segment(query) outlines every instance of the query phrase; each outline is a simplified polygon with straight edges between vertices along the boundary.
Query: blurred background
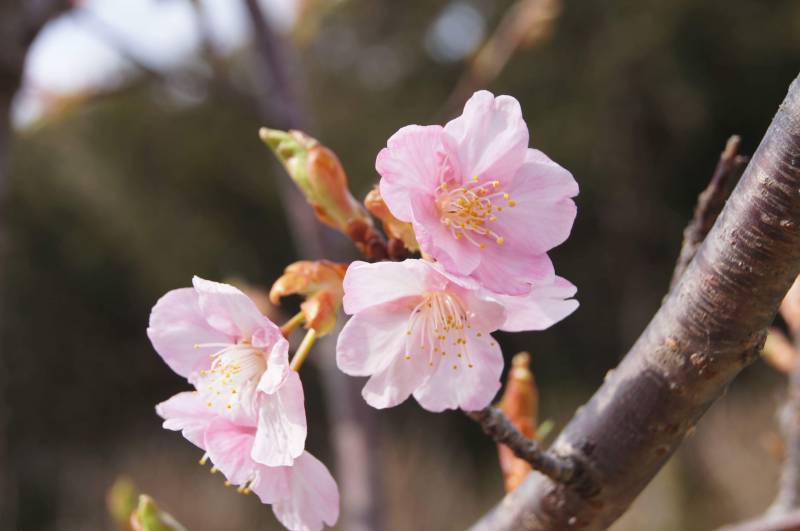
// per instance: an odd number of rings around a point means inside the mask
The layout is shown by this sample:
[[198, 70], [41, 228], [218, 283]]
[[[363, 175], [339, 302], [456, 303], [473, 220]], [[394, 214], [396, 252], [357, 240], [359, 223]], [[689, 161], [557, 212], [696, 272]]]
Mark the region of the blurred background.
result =
[[[705, 187], [729, 134], [742, 135], [742, 152], [752, 153], [800, 66], [800, 3], [792, 0], [640, 0], [524, 0], [89, 0], [69, 3], [0, 1], [0, 106], [11, 113], [11, 136], [0, 134], [2, 320], [0, 425], [1, 529], [78, 531], [114, 528], [105, 511], [105, 492], [118, 475], [128, 475], [192, 530], [278, 529], [270, 509], [223, 486], [223, 479], [197, 464], [201, 453], [175, 433], [162, 430], [153, 405], [187, 387], [156, 355], [144, 334], [151, 306], [166, 290], [189, 285], [193, 274], [216, 280], [236, 280], [263, 294], [289, 262], [324, 252], [339, 261], [358, 257], [345, 237], [320, 228], [298, 209], [290, 181], [257, 136], [259, 126], [303, 128], [337, 152], [349, 174], [354, 195], [362, 198], [375, 182], [374, 157], [392, 133], [408, 123], [444, 123], [476, 87], [518, 97], [531, 131], [531, 143], [573, 172], [580, 185], [579, 212], [571, 239], [552, 253], [558, 272], [579, 286], [580, 310], [548, 332], [499, 336], [507, 356], [528, 349], [541, 393], [541, 416], [561, 428], [621, 358], [661, 303], [697, 193]], [[375, 416], [353, 397], [361, 384], [329, 371], [332, 336], [313, 354], [319, 363], [304, 367], [311, 450], [332, 468], [352, 506], [371, 505], [374, 514], [340, 522], [340, 529], [445, 530], [464, 528], [503, 495], [495, 448], [474, 423], [456, 411], [434, 416], [411, 402]], [[755, 515], [767, 508], [776, 491], [775, 412], [785, 396], [785, 377], [759, 361], [738, 378], [614, 530], [701, 530]], [[350, 435], [336, 430], [337, 414], [363, 420], [373, 459], [372, 487], [354, 501], [341, 480], [355, 468], [335, 452]], [[293, 315], [297, 301], [287, 300], [279, 311]]]

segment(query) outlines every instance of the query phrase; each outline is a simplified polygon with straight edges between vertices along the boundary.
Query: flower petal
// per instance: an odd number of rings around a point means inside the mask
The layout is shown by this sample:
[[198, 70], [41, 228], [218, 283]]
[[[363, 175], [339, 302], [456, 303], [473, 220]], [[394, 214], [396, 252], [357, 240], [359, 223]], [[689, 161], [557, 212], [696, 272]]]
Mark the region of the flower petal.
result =
[[209, 325], [201, 312], [197, 293], [191, 288], [184, 288], [170, 291], [159, 299], [151, 311], [147, 334], [154, 348], [172, 370], [183, 377], [190, 378], [193, 373], [210, 366], [209, 352], [194, 348], [197, 343], [207, 343], [230, 342], [230, 338]]
[[410, 357], [402, 356], [396, 356], [388, 366], [371, 377], [362, 390], [362, 395], [367, 403], [374, 408], [381, 409], [395, 406], [406, 400], [412, 393], [429, 379], [432, 371], [428, 364], [428, 357], [423, 354], [407, 351]]
[[[460, 408], [466, 411], [480, 410], [490, 404], [500, 387], [500, 377], [502, 373], [504, 362], [500, 348], [491, 336], [484, 334], [480, 338], [467, 335], [466, 356], [457, 358], [451, 354], [441, 360], [436, 370], [427, 382], [414, 392], [414, 396], [423, 408], [433, 412], [438, 412], [448, 409]], [[469, 367], [470, 362], [474, 367]]]
[[[498, 215], [494, 226], [499, 233], [508, 235], [509, 243], [520, 246], [529, 253], [541, 254], [564, 242], [570, 234], [576, 215], [577, 208], [572, 198], [578, 194], [578, 186], [571, 173], [551, 160], [541, 151], [529, 149], [525, 161], [509, 184], [504, 189], [515, 206], [506, 208]], [[527, 230], [519, 229], [527, 226]]]
[[380, 187], [381, 196], [393, 215], [402, 221], [411, 221], [409, 191], [420, 190], [432, 195], [440, 182], [441, 168], [441, 159], [440, 150], [443, 128], [437, 125], [429, 126], [410, 125], [400, 129], [388, 140], [387, 145], [379, 154], [376, 161], [376, 169], [381, 176]]
[[277, 327], [259, 311], [254, 302], [246, 295], [238, 289], [231, 285], [209, 281], [196, 276], [193, 279], [193, 284], [199, 296], [199, 303], [201, 310], [210, 326], [235, 339], [250, 339], [255, 332], [262, 328], [268, 330], [267, 335], [273, 335]]
[[184, 437], [198, 447], [205, 450], [204, 439], [204, 432], [215, 416], [202, 400], [199, 395], [193, 392], [181, 392], [156, 406], [156, 413], [164, 419], [163, 427], [168, 430], [181, 431]]
[[251, 487], [263, 502], [272, 504], [274, 513], [283, 526], [292, 531], [320, 531], [324, 524], [334, 526], [339, 516], [339, 492], [335, 481], [326, 466], [308, 452], [304, 452], [291, 467], [259, 467], [257, 478]]
[[345, 313], [353, 315], [369, 307], [404, 298], [418, 295], [429, 289], [435, 289], [435, 284], [438, 277], [431, 277], [430, 268], [421, 260], [408, 259], [402, 262], [385, 262], [369, 263], [358, 261], [352, 263], [347, 270], [343, 283], [344, 292], [343, 305]]
[[523, 162], [529, 139], [527, 126], [522, 117], [520, 106], [517, 100], [510, 96], [494, 96], [491, 92], [481, 90], [477, 92], [467, 101], [462, 115], [446, 124], [444, 142], [457, 152], [464, 180], [476, 175], [489, 179], [506, 180], [512, 176]]
[[412, 223], [420, 248], [440, 262], [450, 271], [458, 274], [465, 275], [472, 273], [479, 264], [481, 259], [481, 251], [466, 238], [458, 239], [453, 235], [448, 227], [440, 221], [440, 212], [433, 201], [415, 200], [412, 204], [413, 219]]
[[344, 373], [353, 376], [368, 376], [383, 370], [395, 359], [403, 355], [407, 338], [406, 331], [409, 315], [408, 304], [391, 302], [365, 309], [356, 314], [346, 323], [337, 340], [336, 355], [337, 366]]
[[483, 259], [471, 276], [476, 279], [487, 289], [496, 293], [515, 295], [521, 295], [529, 292], [533, 283], [550, 283], [555, 275], [554, 267], [550, 259], [546, 254], [532, 255], [522, 252], [513, 252], [509, 249], [506, 253], [492, 255], [491, 259]]
[[264, 393], [271, 394], [277, 391], [280, 386], [284, 383], [290, 372], [290, 366], [288, 354], [289, 344], [281, 335], [269, 350], [267, 362], [267, 369], [262, 376], [258, 384], [258, 390]]
[[540, 284], [534, 285], [530, 293], [520, 296], [492, 295], [496, 300], [506, 308], [507, 318], [500, 328], [505, 331], [514, 332], [529, 330], [544, 330], [568, 316], [578, 308], [579, 304], [577, 300], [570, 299], [578, 289], [568, 281], [560, 277], [556, 277], [553, 283], [544, 285]]
[[206, 451], [214, 466], [219, 469], [230, 482], [237, 485], [242, 485], [255, 477], [256, 465], [250, 456], [255, 436], [255, 429], [232, 423], [222, 418], [219, 418], [210, 424], [205, 434]]
[[304, 405], [304, 396], [302, 384], [298, 374], [291, 370], [283, 385], [273, 394], [262, 394], [260, 400], [258, 427], [252, 452], [252, 456], [255, 461], [268, 466], [276, 466], [289, 465], [303, 452], [307, 433], [307, 426]]

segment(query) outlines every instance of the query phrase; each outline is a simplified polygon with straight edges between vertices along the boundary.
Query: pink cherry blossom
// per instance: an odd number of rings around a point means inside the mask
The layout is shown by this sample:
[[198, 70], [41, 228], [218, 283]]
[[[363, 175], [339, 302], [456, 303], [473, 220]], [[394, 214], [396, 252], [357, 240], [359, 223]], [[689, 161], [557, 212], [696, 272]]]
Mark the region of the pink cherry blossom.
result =
[[[201, 462], [208, 459], [226, 478], [229, 483], [238, 487], [238, 491], [244, 493], [254, 492], [263, 503], [272, 505], [273, 511], [280, 522], [291, 531], [317, 531], [323, 528], [323, 523], [332, 526], [338, 520], [339, 496], [337, 485], [325, 465], [305, 451], [295, 458], [290, 466], [267, 466], [253, 459], [258, 437], [257, 417], [250, 415], [240, 415], [235, 418], [219, 414], [208, 408], [204, 399], [199, 393], [183, 392], [156, 406], [157, 413], [164, 418], [164, 427], [171, 430], [182, 431], [185, 437], [206, 452]], [[299, 380], [297, 374], [293, 372], [287, 378]]]
[[[195, 277], [191, 288], [173, 290], [162, 297], [153, 308], [147, 333], [155, 349], [172, 369], [195, 386], [198, 396], [210, 414], [232, 422], [253, 418], [257, 419], [252, 459], [268, 466], [289, 465], [303, 453], [307, 431], [303, 390], [299, 378], [291, 377], [288, 356], [288, 344], [277, 326], [259, 312], [253, 301], [234, 286], [212, 282]], [[198, 440], [185, 430], [188, 439], [198, 445]]]
[[393, 407], [412, 395], [423, 407], [431, 411], [458, 408], [475, 411], [488, 405], [499, 388], [503, 362], [501, 350], [489, 333], [499, 329], [511, 331], [544, 329], [572, 313], [578, 306], [577, 301], [567, 299], [575, 294], [575, 286], [557, 276], [550, 285], [537, 286], [522, 296], [499, 295], [483, 289], [475, 280], [452, 275], [431, 261], [410, 259], [403, 262], [352, 263], [345, 276], [343, 305], [345, 312], [352, 315], [339, 336], [337, 347], [337, 363], [341, 371], [353, 376], [371, 376], [362, 392], [367, 403], [377, 408]]
[[462, 115], [443, 126], [407, 126], [395, 133], [377, 157], [376, 168], [381, 175], [380, 193], [393, 215], [402, 221], [411, 223], [422, 251], [439, 261], [448, 271], [477, 279], [484, 287], [498, 293], [523, 294], [539, 282], [551, 283], [554, 275], [552, 264], [546, 252], [564, 241], [569, 234], [576, 214], [576, 206], [571, 198], [578, 194], [578, 186], [571, 174], [540, 151], [528, 148], [528, 131], [517, 100], [509, 96], [495, 97], [487, 91], [478, 91], [467, 102]]
[[341, 371], [354, 376], [371, 376], [361, 393], [369, 404], [377, 408], [392, 407], [402, 402], [412, 394], [423, 407], [432, 411], [457, 408], [473, 410], [485, 407], [499, 390], [503, 361], [499, 346], [489, 334], [501, 326], [507, 317], [501, 304], [480, 296], [475, 281], [450, 275], [431, 262], [422, 260], [407, 260], [403, 262], [352, 263], [345, 276], [343, 306], [346, 313], [353, 315], [342, 330], [337, 343], [337, 363]]

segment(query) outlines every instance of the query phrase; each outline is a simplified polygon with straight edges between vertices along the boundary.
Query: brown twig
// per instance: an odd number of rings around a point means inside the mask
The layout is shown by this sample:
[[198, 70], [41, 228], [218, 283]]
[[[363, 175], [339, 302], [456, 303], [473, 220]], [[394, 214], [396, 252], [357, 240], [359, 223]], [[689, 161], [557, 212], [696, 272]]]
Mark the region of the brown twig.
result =
[[532, 46], [549, 35], [561, 9], [561, 0], [518, 0], [505, 13], [493, 34], [489, 37], [475, 56], [468, 64], [463, 74], [446, 100], [440, 112], [440, 118], [449, 118], [458, 111], [473, 92], [478, 89], [486, 86], [498, 77], [518, 49]]
[[[380, 531], [384, 526], [380, 508], [382, 501], [382, 479], [379, 468], [379, 456], [380, 440], [374, 411], [369, 409], [360, 397], [360, 382], [345, 376], [335, 368], [335, 342], [323, 341], [318, 344], [314, 358], [321, 368], [323, 391], [327, 399], [336, 465], [335, 470], [342, 494], [340, 524], [344, 528], [355, 531]], [[283, 129], [296, 129], [309, 130], [310, 119], [301, 103], [288, 70], [288, 50], [281, 38], [274, 33], [257, 0], [244, 0], [253, 28], [255, 40], [256, 66], [262, 74], [262, 86], [255, 95], [262, 118]], [[296, 248], [306, 259], [337, 256], [311, 209], [302, 195], [286, 178], [278, 182], [278, 188], [289, 222]], [[335, 329], [330, 335], [338, 334]]]
[[764, 516], [751, 520], [720, 528], [716, 531], [796, 531], [800, 530], [800, 510], [794, 510], [794, 511], [779, 515]]
[[523, 435], [512, 423], [503, 412], [495, 407], [491, 406], [478, 411], [467, 412], [468, 416], [478, 422], [484, 432], [496, 442], [504, 444], [510, 448], [516, 456], [530, 463], [532, 467], [554, 481], [567, 485], [574, 485], [580, 477], [579, 470], [576, 463], [568, 458], [562, 458], [541, 448], [538, 442]]
[[740, 371], [758, 358], [766, 332], [785, 293], [800, 270], [800, 115], [800, 77], [793, 82], [786, 97], [742, 177], [712, 229], [678, 283], [627, 355], [586, 405], [580, 408], [549, 450], [555, 454], [578, 461], [598, 487], [593, 495], [560, 485], [544, 475], [532, 474], [472, 528], [480, 531], [581, 529], [591, 531], [607, 529], [626, 509], [668, 459], [694, 425]]
[[768, 512], [771, 515], [779, 515], [786, 514], [800, 507], [800, 364], [795, 363], [790, 375], [787, 401], [779, 412], [779, 419], [783, 436], [785, 450], [779, 483], [779, 489], [776, 498]]
[[735, 134], [729, 138], [716, 166], [708, 185], [698, 197], [693, 217], [685, 229], [683, 235], [683, 241], [679, 256], [673, 272], [670, 289], [674, 288], [680, 278], [688, 266], [722, 210], [732, 187], [741, 175], [747, 163], [748, 157], [738, 154], [741, 138]]

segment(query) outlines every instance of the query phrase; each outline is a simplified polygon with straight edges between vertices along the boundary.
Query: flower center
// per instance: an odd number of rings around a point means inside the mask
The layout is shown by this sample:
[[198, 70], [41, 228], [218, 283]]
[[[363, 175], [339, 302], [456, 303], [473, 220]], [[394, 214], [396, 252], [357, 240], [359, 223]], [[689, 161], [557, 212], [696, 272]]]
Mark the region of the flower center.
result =
[[493, 242], [498, 245], [503, 245], [505, 238], [492, 229], [490, 224], [498, 220], [498, 215], [503, 212], [504, 206], [496, 204], [500, 199], [504, 200], [507, 207], [515, 207], [516, 203], [509, 194], [498, 190], [502, 184], [496, 180], [481, 183], [477, 174], [472, 180], [452, 189], [448, 183], [444, 180], [437, 189], [437, 197], [436, 201], [440, 216], [440, 222], [447, 226], [454, 238], [458, 240], [464, 238], [472, 244], [483, 250], [486, 246], [486, 242]]
[[250, 407], [259, 379], [267, 369], [266, 357], [263, 351], [253, 347], [247, 340], [234, 344], [225, 344], [211, 343], [195, 345], [195, 348], [224, 347], [211, 355], [212, 363], [210, 369], [201, 371], [201, 377], [196, 386], [209, 408], [217, 409], [221, 412], [232, 412], [237, 406]]
[[405, 360], [411, 360], [414, 350], [428, 357], [428, 365], [434, 367], [436, 358], [443, 359], [449, 355], [454, 355], [452, 367], [456, 371], [461, 363], [465, 363], [469, 369], [475, 367], [469, 356], [467, 346], [466, 329], [471, 329], [468, 313], [457, 296], [448, 292], [440, 291], [425, 294], [422, 299], [414, 308], [409, 319], [406, 334], [410, 337], [406, 344]]

